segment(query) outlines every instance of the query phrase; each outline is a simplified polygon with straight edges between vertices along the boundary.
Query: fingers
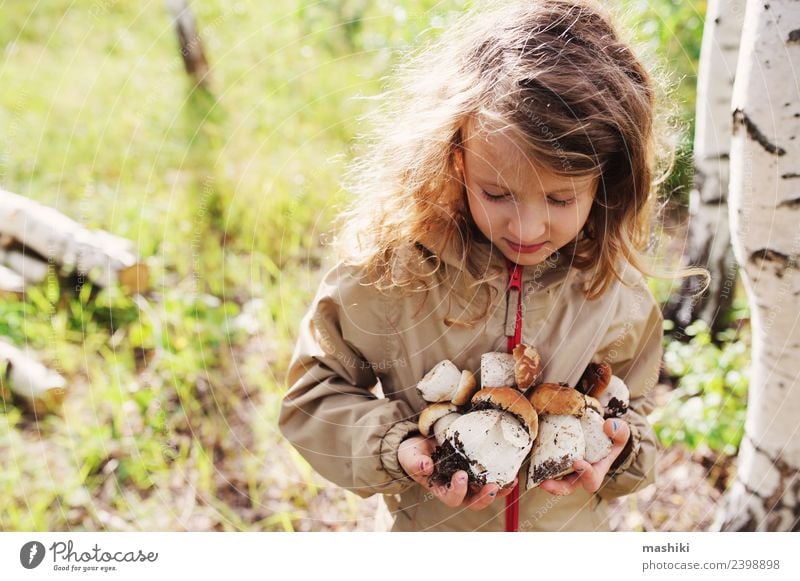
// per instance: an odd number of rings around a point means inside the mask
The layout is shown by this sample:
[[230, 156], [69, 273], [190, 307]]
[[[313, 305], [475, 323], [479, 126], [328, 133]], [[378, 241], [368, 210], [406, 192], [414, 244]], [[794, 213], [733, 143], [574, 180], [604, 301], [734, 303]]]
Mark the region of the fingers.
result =
[[584, 460], [576, 460], [573, 465], [576, 477], [576, 489], [579, 484], [588, 492], [595, 492], [600, 488], [603, 479], [612, 461], [608, 461], [608, 466], [602, 466], [606, 461], [605, 459], [594, 465], [590, 464]]
[[398, 460], [403, 469], [413, 480], [422, 485], [427, 487], [427, 483], [428, 479], [433, 472], [434, 464], [430, 456], [430, 443], [427, 439], [420, 437], [414, 437], [403, 441], [398, 448]]
[[511, 493], [518, 482], [518, 478], [514, 478], [516, 479], [511, 484], [504, 488], [499, 490], [495, 498], [498, 499], [504, 498]]
[[612, 441], [612, 448], [608, 456], [592, 465], [583, 460], [577, 460], [572, 464], [575, 472], [559, 480], [546, 480], [540, 484], [541, 488], [552, 494], [560, 496], [571, 494], [580, 486], [590, 493], [596, 492], [601, 486], [612, 464], [625, 447], [630, 436], [630, 427], [624, 420], [617, 418], [605, 420], [603, 428], [605, 433]]
[[468, 499], [466, 504], [469, 509], [473, 511], [478, 511], [486, 508], [496, 499], [499, 488], [497, 484], [491, 483], [482, 487], [480, 491]]
[[498, 497], [502, 498], [510, 494], [517, 480], [510, 486], [500, 492], [500, 487], [495, 483], [491, 483], [479, 488], [476, 492], [470, 494], [468, 478], [467, 474], [463, 469], [454, 473], [449, 484], [445, 486], [430, 483], [430, 478], [434, 470], [434, 465], [431, 455], [436, 446], [430, 438], [414, 437], [402, 441], [397, 452], [398, 460], [404, 471], [415, 481], [429, 490], [440, 501], [450, 507], [455, 508], [463, 505], [471, 510], [477, 511], [486, 508]]
[[471, 510], [476, 511], [483, 510], [492, 504], [495, 500], [504, 498], [513, 492], [518, 483], [518, 478], [515, 478], [513, 482], [502, 489], [495, 483], [488, 484], [482, 487], [472, 495], [469, 495], [465, 501], [466, 506]]
[[625, 447], [630, 436], [630, 427], [624, 420], [618, 419], [607, 419], [604, 424], [604, 431], [612, 439], [612, 448], [608, 456], [591, 465], [592, 471], [584, 472], [592, 478], [586, 480], [587, 488], [590, 492], [596, 491], [601, 485], [611, 466]]
[[411, 476], [418, 482], [427, 482], [428, 477], [432, 474], [434, 465], [432, 460], [429, 456], [421, 455], [416, 456], [416, 469]]
[[[431, 486], [430, 489], [436, 498], [451, 508], [465, 507], [473, 511], [480, 511], [491, 505], [496, 499], [504, 497], [511, 493], [513, 486], [508, 487], [501, 491], [499, 486], [495, 483], [486, 484], [473, 494], [469, 494], [469, 487], [466, 472], [458, 471], [453, 476], [449, 486]], [[516, 479], [512, 485], [516, 485]]]
[[434, 485], [429, 488], [437, 499], [446, 505], [452, 508], [456, 508], [462, 504], [467, 493], [468, 483], [467, 473], [461, 469], [452, 475], [451, 482], [446, 486], [442, 486]]
[[540, 484], [540, 488], [556, 496], [565, 496], [573, 493], [578, 485], [579, 476], [576, 472], [558, 480], [550, 479], [545, 480]]

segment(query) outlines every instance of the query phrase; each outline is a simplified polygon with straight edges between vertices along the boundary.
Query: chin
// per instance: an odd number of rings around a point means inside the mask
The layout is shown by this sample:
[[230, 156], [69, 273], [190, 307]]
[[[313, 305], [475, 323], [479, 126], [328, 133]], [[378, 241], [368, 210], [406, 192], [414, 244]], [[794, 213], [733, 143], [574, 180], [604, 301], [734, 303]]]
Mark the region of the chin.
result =
[[543, 248], [538, 251], [530, 254], [518, 253], [505, 253], [506, 258], [521, 266], [535, 266], [545, 261], [550, 255], [546, 248]]

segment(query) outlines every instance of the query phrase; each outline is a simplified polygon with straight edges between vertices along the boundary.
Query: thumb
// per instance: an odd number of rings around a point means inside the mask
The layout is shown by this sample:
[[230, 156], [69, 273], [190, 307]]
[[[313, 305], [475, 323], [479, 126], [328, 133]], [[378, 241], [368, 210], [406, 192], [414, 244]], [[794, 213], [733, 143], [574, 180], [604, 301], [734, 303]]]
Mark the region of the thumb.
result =
[[433, 471], [433, 461], [427, 453], [427, 448], [424, 444], [424, 440], [417, 438], [412, 438], [402, 442], [398, 451], [398, 459], [401, 465], [408, 475], [415, 479], [420, 479], [430, 475]]
[[621, 448], [625, 446], [630, 436], [630, 429], [627, 422], [618, 418], [610, 418], [605, 421], [604, 426], [604, 430], [607, 436], [612, 439], [613, 446]]
[[423, 455], [419, 455], [417, 458], [418, 471], [417, 473], [422, 476], [430, 476], [433, 471], [433, 463], [432, 459], [428, 456]]

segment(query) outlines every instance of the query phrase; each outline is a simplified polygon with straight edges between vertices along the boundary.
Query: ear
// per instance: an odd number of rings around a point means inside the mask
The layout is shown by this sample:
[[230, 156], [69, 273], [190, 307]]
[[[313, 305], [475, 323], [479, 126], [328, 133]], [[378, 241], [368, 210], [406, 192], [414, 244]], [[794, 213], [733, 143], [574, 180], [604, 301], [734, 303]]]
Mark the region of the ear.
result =
[[455, 167], [458, 172], [462, 177], [463, 182], [464, 166], [464, 153], [462, 145], [456, 145], [454, 150], [453, 157]]

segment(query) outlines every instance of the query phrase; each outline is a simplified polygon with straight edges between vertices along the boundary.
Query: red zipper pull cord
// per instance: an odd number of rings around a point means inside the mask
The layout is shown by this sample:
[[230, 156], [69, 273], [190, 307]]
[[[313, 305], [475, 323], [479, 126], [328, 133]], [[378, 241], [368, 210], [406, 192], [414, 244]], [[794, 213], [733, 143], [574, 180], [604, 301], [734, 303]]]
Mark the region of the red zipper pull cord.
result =
[[[521, 340], [522, 315], [521, 308], [521, 295], [522, 267], [514, 263], [511, 263], [509, 273], [509, 279], [508, 294], [514, 304], [510, 304], [509, 307], [513, 308], [515, 312], [513, 335], [509, 335], [508, 340], [508, 352], [511, 353], [516, 346], [520, 344]], [[516, 290], [516, 293], [511, 292]]]
[[[509, 271], [509, 282], [507, 294], [508, 298], [509, 317], [512, 311], [514, 315], [513, 326], [513, 334], [511, 334], [511, 326], [507, 316], [508, 353], [512, 353], [515, 346], [521, 343], [522, 312], [521, 305], [521, 287], [523, 267], [507, 259], [507, 264]], [[517, 532], [519, 523], [519, 482], [517, 482], [512, 491], [506, 498], [505, 527], [505, 532]]]

